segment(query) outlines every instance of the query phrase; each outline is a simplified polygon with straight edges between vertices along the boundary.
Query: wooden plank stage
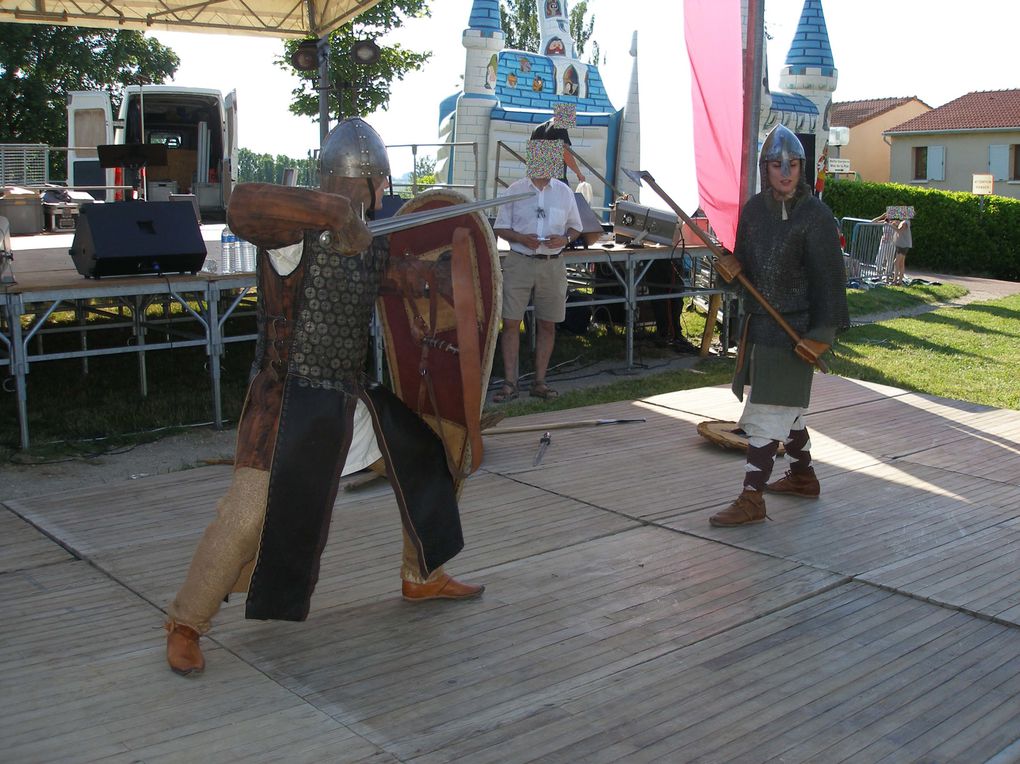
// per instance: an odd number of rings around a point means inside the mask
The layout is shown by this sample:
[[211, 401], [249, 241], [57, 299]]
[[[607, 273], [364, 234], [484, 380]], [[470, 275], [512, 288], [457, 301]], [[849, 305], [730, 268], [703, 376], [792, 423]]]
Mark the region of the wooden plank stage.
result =
[[240, 598], [226, 604], [205, 644], [208, 672], [191, 681], [174, 676], [163, 663], [162, 609], [182, 579], [195, 544], [229, 478], [229, 467], [211, 467], [68, 492], [6, 502], [0, 516], [0, 647], [4, 705], [0, 726], [4, 762], [328, 761], [335, 762], [1003, 762], [1020, 760], [1020, 413], [925, 397], [892, 388], [820, 375], [809, 421], [823, 496], [817, 500], [769, 496], [770, 522], [738, 529], [711, 529], [706, 517], [736, 496], [743, 457], [702, 442], [693, 428], [702, 418], [736, 418], [740, 405], [723, 386], [511, 421], [515, 425], [586, 419], [644, 417], [645, 423], [555, 431], [541, 465], [532, 467], [540, 432], [487, 437], [484, 468], [467, 482], [461, 503], [467, 547], [448, 569], [489, 586], [479, 601], [410, 604], [399, 598], [400, 537], [393, 495], [383, 481], [340, 494], [310, 619], [303, 624], [245, 622]]

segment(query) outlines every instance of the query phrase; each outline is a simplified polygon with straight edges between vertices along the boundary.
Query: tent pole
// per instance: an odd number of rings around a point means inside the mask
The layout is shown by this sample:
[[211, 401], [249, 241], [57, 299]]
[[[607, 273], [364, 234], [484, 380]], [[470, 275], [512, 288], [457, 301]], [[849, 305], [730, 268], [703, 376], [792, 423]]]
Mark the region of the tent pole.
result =
[[320, 137], [320, 146], [324, 143], [329, 131], [329, 105], [328, 101], [330, 88], [329, 83], [329, 54], [330, 50], [328, 34], [319, 39], [318, 46], [319, 70], [318, 92]]
[[764, 16], [763, 12], [764, 0], [747, 0], [747, 17], [743, 77], [744, 146], [742, 152], [742, 172], [740, 194], [740, 202], [741, 208], [755, 192], [758, 168], [756, 160], [758, 151], [758, 135], [760, 123], [761, 95], [763, 76]]

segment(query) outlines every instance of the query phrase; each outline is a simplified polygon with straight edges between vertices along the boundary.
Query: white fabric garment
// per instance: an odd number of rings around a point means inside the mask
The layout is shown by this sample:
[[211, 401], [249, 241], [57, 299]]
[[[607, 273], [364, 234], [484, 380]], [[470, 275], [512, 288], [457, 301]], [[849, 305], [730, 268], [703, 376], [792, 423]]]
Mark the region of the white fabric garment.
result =
[[752, 403], [747, 401], [738, 424], [747, 435], [749, 443], [755, 447], [762, 447], [772, 440], [785, 442], [791, 430], [804, 429], [803, 415], [806, 410], [802, 408], [767, 404]]
[[[574, 192], [567, 185], [556, 179], [551, 179], [544, 188], [538, 189], [529, 178], [523, 178], [512, 183], [501, 196], [532, 191], [537, 192], [535, 196], [500, 206], [493, 229], [508, 229], [523, 235], [535, 234], [540, 239], [552, 236], [562, 236], [571, 229], [580, 233], [582, 226]], [[522, 244], [516, 242], [511, 244], [511, 249], [523, 255], [542, 254], [546, 255], [557, 254], [562, 249], [541, 246], [534, 252]]]

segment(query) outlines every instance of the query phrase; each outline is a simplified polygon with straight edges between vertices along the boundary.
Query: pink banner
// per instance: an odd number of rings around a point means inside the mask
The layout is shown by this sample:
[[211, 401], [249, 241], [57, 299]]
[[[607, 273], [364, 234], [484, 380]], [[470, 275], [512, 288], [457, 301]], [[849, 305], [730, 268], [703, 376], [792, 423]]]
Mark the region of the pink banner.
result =
[[721, 243], [730, 250], [734, 245], [740, 199], [743, 108], [741, 22], [740, 0], [685, 0], [685, 34], [692, 78], [694, 149], [700, 203]]

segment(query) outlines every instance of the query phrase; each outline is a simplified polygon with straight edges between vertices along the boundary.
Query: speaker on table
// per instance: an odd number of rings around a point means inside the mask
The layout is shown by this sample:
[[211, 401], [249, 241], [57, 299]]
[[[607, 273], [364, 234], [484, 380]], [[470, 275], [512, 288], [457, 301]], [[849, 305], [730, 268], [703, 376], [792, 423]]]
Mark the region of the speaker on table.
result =
[[79, 273], [86, 277], [95, 278], [106, 276], [196, 272], [201, 269], [207, 253], [198, 222], [190, 205], [173, 202], [128, 202], [93, 204], [82, 207], [72, 246], [69, 252]]

